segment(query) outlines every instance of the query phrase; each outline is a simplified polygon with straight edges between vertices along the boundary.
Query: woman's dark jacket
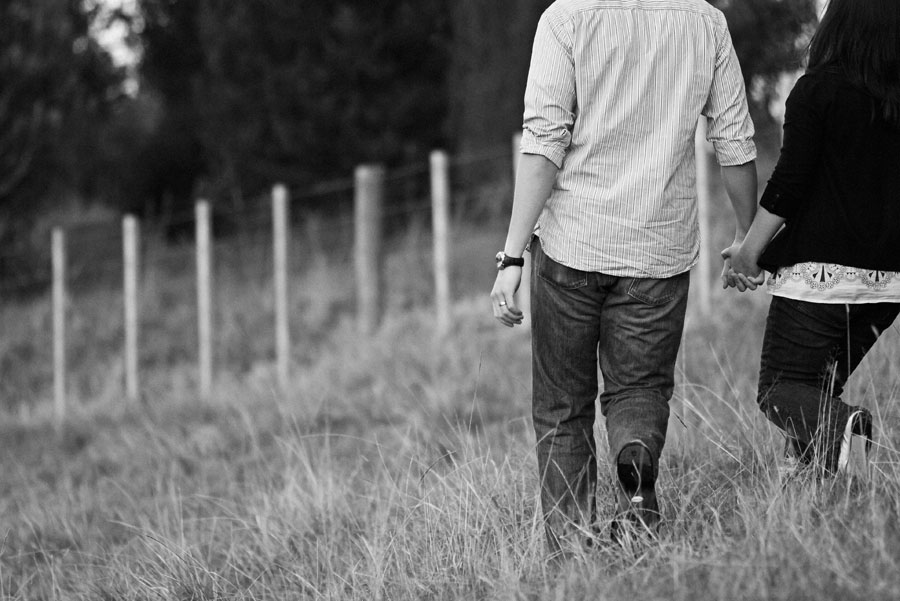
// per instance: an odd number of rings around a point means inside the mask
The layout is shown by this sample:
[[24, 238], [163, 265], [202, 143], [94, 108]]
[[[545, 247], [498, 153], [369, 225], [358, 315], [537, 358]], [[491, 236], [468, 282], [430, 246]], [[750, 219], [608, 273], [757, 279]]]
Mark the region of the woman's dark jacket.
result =
[[806, 261], [829, 263], [868, 269], [900, 271], [900, 129], [884, 120], [880, 101], [853, 85], [837, 72], [821, 71], [801, 76], [790, 94], [786, 106], [783, 146], [779, 160], [759, 204], [771, 212], [786, 218], [786, 223], [761, 256], [758, 264], [769, 271]]

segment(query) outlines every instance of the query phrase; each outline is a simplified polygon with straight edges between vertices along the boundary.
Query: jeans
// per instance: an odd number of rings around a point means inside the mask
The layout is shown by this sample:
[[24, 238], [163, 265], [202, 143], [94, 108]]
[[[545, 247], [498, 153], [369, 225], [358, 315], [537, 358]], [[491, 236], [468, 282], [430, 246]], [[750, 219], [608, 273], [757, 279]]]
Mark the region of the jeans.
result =
[[628, 278], [575, 270], [546, 257], [537, 238], [532, 241], [533, 265], [532, 292], [533, 388], [533, 420], [536, 436], [542, 507], [551, 551], [559, 548], [559, 540], [574, 528], [594, 525], [596, 512], [597, 459], [593, 431], [598, 390], [598, 363], [605, 388], [599, 397], [601, 413], [605, 416], [610, 453], [614, 459], [624, 445], [636, 439], [646, 444], [657, 463], [665, 442], [670, 400], [674, 386], [674, 367], [683, 329], [689, 283], [689, 272], [665, 279]]
[[801, 459], [809, 463], [816, 455], [827, 472], [833, 473], [842, 430], [854, 408], [840, 400], [846, 381], [882, 332], [889, 327], [900, 312], [900, 303], [854, 304], [830, 304], [801, 301], [775, 296], [770, 303], [763, 343], [757, 402], [767, 418], [787, 433]]

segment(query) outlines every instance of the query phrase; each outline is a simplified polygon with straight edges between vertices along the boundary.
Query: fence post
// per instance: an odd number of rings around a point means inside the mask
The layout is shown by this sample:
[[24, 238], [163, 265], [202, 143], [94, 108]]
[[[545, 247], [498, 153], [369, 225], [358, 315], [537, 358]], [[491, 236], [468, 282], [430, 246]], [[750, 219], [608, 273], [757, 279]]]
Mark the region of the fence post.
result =
[[289, 268], [288, 259], [289, 236], [288, 222], [288, 192], [286, 187], [280, 183], [273, 187], [272, 196], [274, 256], [274, 297], [276, 344], [276, 358], [278, 382], [282, 392], [287, 391], [290, 375], [290, 351], [288, 275]]
[[706, 137], [707, 124], [706, 118], [701, 116], [698, 122], [695, 139], [696, 183], [698, 202], [698, 216], [700, 232], [700, 253], [698, 265], [699, 294], [699, 304], [701, 311], [704, 315], [709, 315], [711, 311], [712, 263], [712, 235], [710, 219], [711, 185], [711, 153]]
[[450, 330], [450, 306], [449, 243], [449, 210], [450, 198], [449, 161], [447, 153], [441, 150], [433, 150], [430, 156], [430, 172], [432, 211], [434, 276], [437, 328], [439, 335], [443, 336]]
[[362, 334], [372, 334], [378, 325], [382, 299], [381, 295], [382, 209], [386, 171], [382, 165], [359, 165], [355, 171], [355, 234], [354, 257], [357, 291], [357, 310], [358, 326]]
[[212, 307], [211, 292], [211, 244], [210, 211], [209, 202], [200, 199], [195, 206], [196, 234], [197, 289], [197, 310], [199, 353], [199, 395], [205, 400], [210, 398], [212, 386], [212, 328], [211, 311]]
[[138, 221], [133, 215], [126, 215], [123, 219], [123, 256], [124, 272], [123, 277], [124, 287], [125, 363], [125, 374], [126, 394], [129, 401], [136, 401], [139, 397], [139, 375], [138, 328], [138, 275], [139, 267], [138, 262], [139, 236]]
[[[525, 252], [523, 256], [525, 261], [522, 271], [522, 276], [519, 289], [515, 296], [516, 303], [518, 307], [525, 315], [523, 322], [524, 327], [530, 327], [531, 321], [531, 271], [532, 261], [530, 252]], [[520, 150], [522, 136], [522, 132], [516, 132], [513, 136], [512, 148], [513, 184], [514, 192], [518, 173], [519, 159], [521, 155]]]
[[66, 334], [65, 330], [67, 294], [66, 287], [66, 265], [65, 232], [58, 227], [52, 230], [52, 290], [54, 381], [54, 416], [57, 427], [61, 426], [66, 414]]

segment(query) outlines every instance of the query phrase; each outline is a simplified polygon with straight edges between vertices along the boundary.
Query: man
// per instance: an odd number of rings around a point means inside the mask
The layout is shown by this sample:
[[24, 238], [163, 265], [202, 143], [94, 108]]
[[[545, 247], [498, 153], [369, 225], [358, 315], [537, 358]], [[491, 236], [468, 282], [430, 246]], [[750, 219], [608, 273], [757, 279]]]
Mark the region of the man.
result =
[[568, 540], [596, 528], [597, 451], [593, 435], [600, 363], [604, 386], [599, 398], [616, 479], [617, 512], [611, 529], [614, 540], [628, 527], [655, 533], [660, 515], [655, 486], [674, 384], [674, 365], [682, 334], [691, 267], [696, 263], [700, 250], [695, 185], [694, 139], [698, 120], [703, 114], [737, 219], [736, 243], [741, 241], [756, 212], [756, 152], [741, 72], [723, 14], [702, 0], [556, 0], [542, 16], [537, 29], [525, 96], [524, 129], [511, 219], [504, 250], [497, 256], [499, 271], [491, 294], [494, 316], [510, 328], [524, 319], [513, 297], [521, 281], [523, 255], [529, 242], [532, 255], [533, 418], [536, 435], [542, 505], [550, 551], [558, 552]]

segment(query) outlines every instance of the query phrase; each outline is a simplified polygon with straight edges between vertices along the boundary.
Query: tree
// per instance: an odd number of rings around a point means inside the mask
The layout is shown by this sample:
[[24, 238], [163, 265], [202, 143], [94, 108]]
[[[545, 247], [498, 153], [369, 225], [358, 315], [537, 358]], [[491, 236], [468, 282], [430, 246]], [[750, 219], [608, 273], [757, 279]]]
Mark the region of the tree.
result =
[[81, 130], [103, 119], [106, 111], [115, 98], [122, 77], [108, 55], [88, 34], [93, 13], [77, 1], [35, 0], [6, 0], [0, 4], [0, 161], [0, 246], [10, 238], [16, 226], [32, 215], [47, 190], [57, 187], [67, 187], [77, 180], [78, 169], [88, 158], [69, 152]]
[[373, 160], [395, 164], [423, 154], [445, 140], [446, 93], [445, 80], [448, 25], [444, 0], [268, 0], [264, 2], [238, 3], [221, 0], [141, 0], [146, 26], [141, 35], [145, 49], [141, 72], [145, 84], [161, 95], [167, 115], [183, 115], [177, 137], [181, 146], [198, 145], [204, 166], [193, 174], [204, 193], [242, 206], [244, 197], [268, 189], [274, 180], [300, 187], [328, 177], [348, 177], [356, 163]]
[[782, 74], [801, 69], [805, 47], [817, 22], [817, 0], [708, 0], [712, 4], [723, 11], [728, 22], [735, 48], [741, 64], [747, 90], [751, 93], [751, 100], [755, 115], [767, 118], [769, 105], [777, 91], [778, 80]]
[[540, 16], [553, 0], [457, 0], [452, 6], [453, 28], [450, 78], [450, 117], [456, 150], [462, 153], [483, 151], [490, 148], [509, 149], [512, 133], [522, 127], [523, 99], [534, 34]]
[[128, 196], [134, 211], [160, 220], [175, 232], [181, 223], [190, 219], [197, 180], [206, 173], [206, 151], [200, 139], [200, 125], [206, 106], [197, 102], [199, 83], [204, 65], [204, 56], [199, 37], [198, 20], [199, 4], [198, 0], [140, 0], [139, 5], [141, 28], [136, 33], [141, 56], [138, 73], [141, 88], [136, 101], [145, 107], [152, 107], [153, 118], [147, 121], [143, 135], [137, 138], [131, 162], [133, 176]]

